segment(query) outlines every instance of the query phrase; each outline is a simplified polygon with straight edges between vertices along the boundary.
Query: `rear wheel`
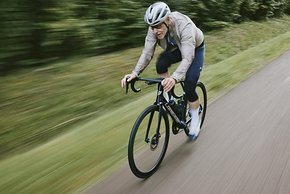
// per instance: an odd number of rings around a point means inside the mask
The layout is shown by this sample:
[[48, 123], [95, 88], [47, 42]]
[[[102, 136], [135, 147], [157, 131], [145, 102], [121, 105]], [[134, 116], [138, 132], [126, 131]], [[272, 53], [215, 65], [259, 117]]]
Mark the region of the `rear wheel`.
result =
[[134, 175], [140, 178], [147, 178], [153, 174], [157, 170], [161, 163], [165, 155], [167, 149], [169, 138], [169, 123], [167, 115], [163, 110], [161, 115], [159, 112], [159, 106], [153, 105], [145, 109], [140, 115], [137, 119], [134, 125], [130, 136], [128, 148], [128, 159], [130, 168]]
[[207, 94], [206, 89], [203, 83], [202, 82], [198, 82], [196, 87], [196, 91], [199, 97], [200, 107], [200, 112], [199, 112], [201, 120], [201, 124], [200, 126], [202, 129], [202, 125], [203, 125], [206, 114], [207, 108]]

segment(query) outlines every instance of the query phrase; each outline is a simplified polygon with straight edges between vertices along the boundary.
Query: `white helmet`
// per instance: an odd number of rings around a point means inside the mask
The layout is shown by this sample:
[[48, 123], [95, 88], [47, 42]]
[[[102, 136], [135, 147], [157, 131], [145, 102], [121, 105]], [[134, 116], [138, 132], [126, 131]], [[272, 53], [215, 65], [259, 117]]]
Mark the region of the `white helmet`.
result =
[[171, 11], [170, 10], [169, 6], [163, 2], [157, 2], [149, 6], [149, 7], [146, 12], [144, 18], [145, 21], [148, 25], [153, 26], [158, 25], [162, 23], [166, 20], [166, 18]]

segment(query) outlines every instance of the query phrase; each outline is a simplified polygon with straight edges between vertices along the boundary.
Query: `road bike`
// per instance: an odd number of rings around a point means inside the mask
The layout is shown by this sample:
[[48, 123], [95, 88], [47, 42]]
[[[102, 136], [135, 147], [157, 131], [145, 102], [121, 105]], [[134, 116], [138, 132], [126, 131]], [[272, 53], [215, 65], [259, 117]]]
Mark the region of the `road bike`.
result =
[[[128, 147], [128, 159], [130, 168], [134, 175], [140, 178], [147, 178], [154, 174], [160, 165], [165, 155], [169, 142], [170, 126], [174, 135], [178, 134], [183, 131], [188, 136], [191, 118], [184, 89], [184, 82], [180, 82], [166, 96], [161, 83], [163, 79], [161, 78], [146, 78], [138, 77], [126, 84], [126, 93], [128, 93], [129, 85], [134, 92], [139, 92], [142, 90], [135, 88], [136, 81], [143, 81], [149, 85], [157, 84], [157, 93], [155, 102], [144, 110], [137, 119], [134, 124], [130, 135]], [[199, 97], [200, 105], [199, 113], [201, 125], [200, 126], [202, 127], [205, 118], [207, 107], [207, 94], [205, 86], [200, 80], [196, 86], [196, 91]], [[176, 87], [181, 88], [181, 94], [177, 94]], [[171, 119], [171, 126], [170, 123], [169, 115]]]

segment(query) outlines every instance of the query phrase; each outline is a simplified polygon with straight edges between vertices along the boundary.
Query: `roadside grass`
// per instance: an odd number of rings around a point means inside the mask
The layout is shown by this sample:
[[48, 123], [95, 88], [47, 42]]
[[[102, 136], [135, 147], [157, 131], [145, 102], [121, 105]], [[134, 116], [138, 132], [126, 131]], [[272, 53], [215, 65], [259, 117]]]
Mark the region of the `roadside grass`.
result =
[[277, 57], [288, 49], [290, 49], [290, 42], [289, 35], [290, 37], [290, 32], [287, 32], [277, 37], [246, 50], [241, 53], [213, 65], [205, 68], [203, 74], [202, 72], [201, 78], [206, 85], [209, 95], [210, 101], [222, 95], [226, 92], [233, 88], [242, 81], [244, 80], [254, 73], [266, 64]]
[[[63, 62], [52, 64], [47, 66], [34, 69], [28, 69], [13, 74], [0, 77], [0, 115], [2, 119], [0, 121], [0, 160], [24, 152], [44, 143], [61, 134], [71, 130], [73, 126], [90, 119], [98, 117], [109, 112], [113, 109], [120, 107], [141, 97], [143, 94], [135, 94], [123, 95], [124, 91], [119, 86], [120, 80], [124, 74], [129, 73], [133, 68], [140, 54], [142, 48], [135, 48], [100, 56], [87, 58], [76, 57]], [[248, 22], [237, 25], [230, 26], [222, 30], [210, 32], [206, 34], [206, 48], [205, 71], [209, 71], [216, 64], [249, 48], [287, 32], [290, 27], [290, 16], [279, 19], [275, 19], [260, 23], [254, 22]], [[145, 76], [156, 77], [155, 71], [154, 58], [153, 62], [141, 76]], [[215, 88], [223, 88], [223, 84], [215, 81], [216, 85]], [[152, 91], [152, 88], [147, 88], [143, 91]]]
[[[127, 143], [131, 128], [139, 113], [154, 100], [154, 92], [150, 92], [145, 95], [147, 88], [139, 94], [129, 94], [120, 104], [118, 99], [108, 92], [105, 101], [110, 102], [115, 102], [102, 115], [97, 113], [85, 122], [67, 126], [67, 132], [27, 152], [4, 159], [0, 161], [0, 190], [4, 193], [62, 193], [81, 192], [93, 184], [103, 176], [121, 164], [127, 153]], [[212, 101], [232, 88], [285, 51], [290, 48], [290, 32], [280, 33], [279, 36], [268, 37], [258, 43], [254, 44], [231, 56], [224, 56], [224, 60], [218, 60], [218, 64], [213, 62], [206, 65], [201, 78], [205, 83]], [[119, 56], [125, 60], [118, 61], [114, 67], [121, 66], [120, 72], [116, 72], [112, 69], [113, 78], [111, 84], [103, 86], [100, 79], [103, 79], [103, 83], [108, 82], [102, 73], [98, 78], [100, 86], [102, 86], [102, 92], [106, 92], [108, 88], [115, 87], [119, 87], [119, 78], [133, 65], [123, 65], [131, 56], [134, 61], [134, 49], [120, 53]], [[86, 70], [76, 73], [72, 70], [64, 73], [66, 80], [71, 76], [74, 77], [83, 73], [77, 80], [83, 81], [88, 74], [93, 81], [98, 75], [92, 66], [84, 66], [77, 63], [71, 67], [76, 69], [81, 68]], [[88, 87], [85, 83], [84, 85], [85, 89], [81, 89], [71, 98], [77, 98], [78, 94], [83, 95], [82, 92], [91, 89], [90, 94], [94, 94], [93, 86]], [[104, 59], [111, 55], [107, 55], [97, 59], [99, 64], [111, 64], [112, 58]], [[217, 49], [219, 44], [211, 48], [210, 35], [209, 34], [207, 54], [209, 55], [211, 49]], [[123, 90], [118, 88], [113, 91], [121, 98]], [[154, 67], [150, 67], [145, 75], [152, 75]], [[108, 70], [106, 66], [98, 66], [94, 68], [103, 69], [104, 73]], [[235, 49], [229, 46], [224, 52], [233, 52]], [[239, 28], [238, 26], [228, 31], [229, 35]], [[89, 64], [90, 59], [94, 64], [96, 59], [90, 58], [85, 62]], [[244, 34], [236, 38], [241, 42]], [[219, 42], [223, 36], [221, 35], [215, 41]], [[224, 35], [225, 40], [230, 37]], [[130, 52], [125, 57], [125, 52]], [[130, 104], [128, 99], [133, 100]], [[262, 31], [261, 35], [267, 32]], [[216, 57], [221, 57], [217, 53]], [[100, 97], [96, 102], [100, 102]], [[60, 103], [65, 103], [65, 101], [60, 101]], [[254, 40], [250, 41], [251, 45]], [[106, 110], [104, 106], [102, 110]]]
[[69, 193], [83, 190], [91, 183], [101, 176], [108, 172], [112, 167], [126, 156], [126, 145], [133, 119], [148, 104], [153, 101], [154, 94], [150, 93], [140, 99], [114, 111], [89, 122], [84, 125], [77, 127], [69, 133], [55, 139], [35, 149], [25, 153], [0, 162], [0, 168], [1, 172], [0, 179], [0, 190], [4, 193]]

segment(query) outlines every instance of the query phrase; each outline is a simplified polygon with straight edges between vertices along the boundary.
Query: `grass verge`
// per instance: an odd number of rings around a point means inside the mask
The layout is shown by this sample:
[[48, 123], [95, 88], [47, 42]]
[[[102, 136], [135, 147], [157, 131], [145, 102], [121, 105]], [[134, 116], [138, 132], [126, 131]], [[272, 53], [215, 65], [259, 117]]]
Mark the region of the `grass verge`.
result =
[[[45, 144], [25, 153], [14, 156], [0, 161], [0, 190], [4, 193], [60, 193], [77, 192], [85, 190], [89, 185], [94, 183], [99, 178], [120, 163], [120, 161], [126, 157], [127, 142], [131, 128], [135, 119], [142, 109], [152, 102], [154, 98], [154, 93], [150, 93], [144, 96], [139, 96], [139, 99], [129, 104], [116, 109], [112, 109], [106, 114], [81, 125], [74, 127], [67, 133], [60, 136]], [[213, 99], [227, 91], [268, 63], [290, 48], [290, 31], [253, 47], [218, 63], [206, 67], [202, 75], [202, 79], [205, 83], [209, 92], [209, 96]]]
[[[128, 96], [122, 95], [124, 91], [119, 88], [121, 76], [131, 71], [137, 60], [141, 52], [141, 48], [134, 48], [127, 50], [100, 56], [87, 58], [75, 58], [69, 59], [63, 62], [33, 69], [24, 70], [13, 74], [0, 77], [0, 117], [4, 119], [0, 119], [0, 160], [24, 152], [44, 143], [63, 133], [71, 130], [74, 125], [87, 119], [100, 116], [116, 108], [124, 105], [141, 97], [144, 94], [129, 94]], [[205, 72], [214, 67], [217, 63], [284, 33], [290, 29], [290, 16], [279, 19], [275, 19], [260, 23], [256, 22], [249, 22], [230, 26], [222, 30], [210, 32], [206, 34], [206, 65]], [[155, 70], [154, 60], [142, 75], [147, 76], [156, 76]], [[217, 82], [215, 88], [225, 86], [221, 83]], [[253, 59], [259, 58], [257, 54]], [[145, 91], [153, 90], [149, 88]], [[211, 80], [208, 84], [212, 84]]]

